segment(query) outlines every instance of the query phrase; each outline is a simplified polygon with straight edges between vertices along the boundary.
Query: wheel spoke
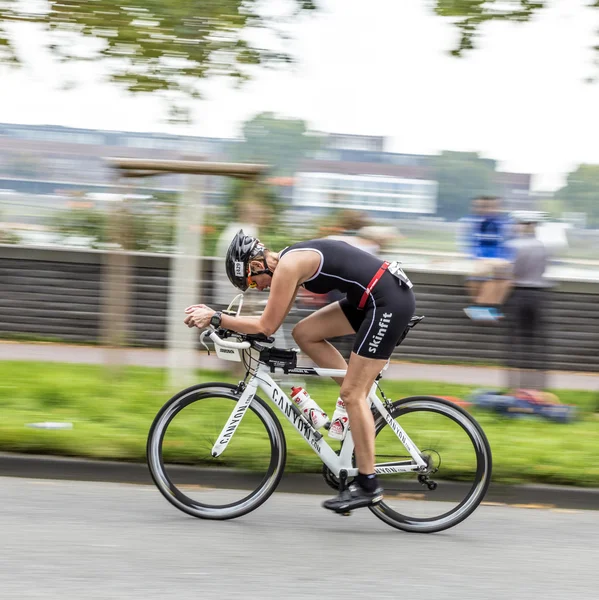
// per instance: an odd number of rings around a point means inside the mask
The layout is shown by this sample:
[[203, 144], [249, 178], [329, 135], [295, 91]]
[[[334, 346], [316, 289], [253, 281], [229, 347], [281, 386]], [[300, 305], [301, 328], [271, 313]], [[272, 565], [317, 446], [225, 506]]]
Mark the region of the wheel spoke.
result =
[[[437, 531], [454, 525], [468, 516], [481, 501], [487, 489], [491, 472], [491, 459], [490, 448], [482, 430], [470, 416], [446, 401], [428, 397], [416, 397], [395, 403], [392, 415], [416, 445], [431, 468], [428, 472], [399, 473], [379, 476], [386, 492], [384, 502], [377, 507], [371, 509], [377, 516], [395, 527], [412, 531]], [[402, 459], [406, 454], [405, 449], [391, 428], [380, 418], [377, 422], [376, 454], [375, 459], [376, 464]]]
[[275, 489], [283, 470], [285, 457], [285, 441], [280, 424], [268, 406], [260, 398], [255, 398], [239, 423], [224, 452], [217, 458], [212, 457], [212, 449], [238, 400], [238, 395], [221, 390], [227, 384], [218, 384], [210, 389], [209, 384], [197, 386], [194, 390], [182, 392], [167, 402], [154, 421], [148, 440], [148, 461], [154, 481], [167, 500], [183, 511], [201, 518], [231, 518], [249, 512], [261, 504]]

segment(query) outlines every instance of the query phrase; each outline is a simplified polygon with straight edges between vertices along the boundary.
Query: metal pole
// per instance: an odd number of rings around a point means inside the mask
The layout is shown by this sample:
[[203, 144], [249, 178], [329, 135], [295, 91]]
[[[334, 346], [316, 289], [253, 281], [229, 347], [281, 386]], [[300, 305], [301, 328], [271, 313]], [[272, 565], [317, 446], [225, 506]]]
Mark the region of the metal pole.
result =
[[201, 281], [202, 219], [203, 205], [201, 196], [202, 192], [203, 177], [190, 175], [186, 177], [185, 190], [178, 205], [176, 223], [176, 254], [171, 257], [170, 280], [168, 299], [167, 330], [168, 386], [173, 389], [186, 387], [194, 383], [194, 371], [198, 366], [196, 362], [196, 347], [198, 330], [188, 328], [184, 323], [184, 310], [187, 306], [200, 302], [201, 294]]
[[121, 350], [126, 344], [130, 325], [129, 320], [131, 293], [131, 281], [132, 261], [129, 253], [130, 229], [123, 200], [108, 206], [108, 239], [120, 247], [116, 250], [110, 250], [105, 253], [102, 268], [102, 302], [103, 306], [101, 326], [103, 343], [105, 347], [105, 364], [117, 369], [122, 366], [123, 356]]
[[[195, 365], [197, 330], [192, 330], [183, 324], [184, 310], [189, 305], [201, 302], [201, 267], [200, 260], [202, 244], [201, 226], [203, 210], [200, 191], [201, 181], [197, 175], [218, 175], [252, 180], [258, 178], [268, 169], [268, 165], [243, 163], [219, 163], [204, 161], [192, 161], [122, 158], [110, 157], [105, 159], [122, 178], [150, 177], [165, 173], [180, 173], [187, 174], [186, 190], [177, 211], [177, 251], [171, 262], [167, 317], [167, 349], [170, 386], [179, 388], [192, 383]], [[115, 324], [110, 320], [116, 317], [125, 322], [130, 300], [130, 267], [127, 255], [122, 255], [118, 266], [123, 275], [118, 282], [115, 277], [108, 285], [108, 299], [115, 296], [115, 286], [127, 284], [122, 293], [121, 304], [106, 302], [105, 317], [109, 326]], [[116, 273], [117, 264], [107, 271]]]

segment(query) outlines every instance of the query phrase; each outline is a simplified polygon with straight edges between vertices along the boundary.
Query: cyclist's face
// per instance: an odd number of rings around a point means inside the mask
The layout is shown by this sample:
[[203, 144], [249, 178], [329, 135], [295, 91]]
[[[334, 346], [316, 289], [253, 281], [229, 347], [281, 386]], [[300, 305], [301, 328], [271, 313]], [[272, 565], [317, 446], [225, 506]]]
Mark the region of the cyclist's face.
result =
[[251, 261], [250, 266], [249, 273], [247, 278], [248, 286], [253, 289], [257, 289], [260, 291], [270, 287], [272, 276], [262, 272], [265, 268], [263, 261]]
[[272, 278], [270, 275], [263, 273], [258, 275], [254, 274], [250, 274], [248, 277], [248, 282], [250, 287], [262, 291], [270, 287]]

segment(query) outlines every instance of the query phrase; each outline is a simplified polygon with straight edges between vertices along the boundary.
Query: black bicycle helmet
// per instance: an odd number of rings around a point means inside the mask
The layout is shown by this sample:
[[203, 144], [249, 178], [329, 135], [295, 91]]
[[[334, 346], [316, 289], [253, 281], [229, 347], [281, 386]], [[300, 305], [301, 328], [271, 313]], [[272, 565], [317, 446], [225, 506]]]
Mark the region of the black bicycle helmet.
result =
[[257, 245], [260, 243], [258, 239], [252, 236], [246, 235], [241, 228], [233, 239], [228, 249], [225, 260], [226, 274], [233, 285], [242, 291], [246, 291], [248, 287], [249, 264]]

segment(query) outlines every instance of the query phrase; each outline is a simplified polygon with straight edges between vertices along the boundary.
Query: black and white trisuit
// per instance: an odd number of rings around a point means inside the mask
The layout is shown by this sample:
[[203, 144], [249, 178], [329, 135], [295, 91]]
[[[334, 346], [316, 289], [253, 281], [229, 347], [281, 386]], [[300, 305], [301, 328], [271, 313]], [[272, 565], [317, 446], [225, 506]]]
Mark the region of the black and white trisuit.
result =
[[405, 331], [415, 310], [415, 299], [411, 283], [396, 263], [387, 263], [369, 253], [342, 241], [327, 239], [315, 239], [294, 244], [280, 251], [280, 259], [292, 252], [310, 250], [320, 254], [320, 265], [318, 271], [302, 285], [309, 291], [318, 294], [326, 294], [336, 289], [347, 296], [339, 302], [344, 314], [356, 333], [353, 352], [364, 357], [379, 359], [388, 359]]

